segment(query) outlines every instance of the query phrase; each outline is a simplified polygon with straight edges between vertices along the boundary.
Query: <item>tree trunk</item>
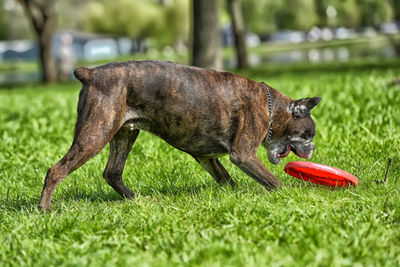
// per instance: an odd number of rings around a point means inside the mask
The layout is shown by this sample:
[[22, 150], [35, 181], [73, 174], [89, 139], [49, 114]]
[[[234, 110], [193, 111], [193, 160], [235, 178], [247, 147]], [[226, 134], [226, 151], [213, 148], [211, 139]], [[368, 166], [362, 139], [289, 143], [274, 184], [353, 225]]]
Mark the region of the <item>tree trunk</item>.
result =
[[328, 23], [327, 14], [326, 10], [327, 8], [325, 4], [327, 2], [323, 0], [316, 0], [315, 3], [315, 11], [318, 17], [318, 22], [317, 26], [320, 27], [326, 27], [326, 26]]
[[0, 40], [6, 40], [8, 36], [8, 24], [5, 17], [6, 13], [4, 6], [4, 0], [0, 0]]
[[192, 65], [200, 67], [215, 69], [222, 69], [222, 61], [220, 45], [221, 41], [220, 41], [219, 14], [219, 0], [193, 0], [193, 33], [192, 56]]
[[246, 41], [244, 25], [241, 7], [240, 4], [240, 0], [228, 0], [228, 8], [232, 23], [234, 34], [236, 53], [238, 65], [238, 68], [241, 69], [248, 67], [248, 59], [246, 45]]
[[27, 16], [30, 20], [32, 25], [35, 32], [38, 43], [40, 55], [41, 77], [42, 82], [50, 83], [56, 81], [57, 77], [57, 73], [55, 63], [52, 54], [52, 36], [55, 18], [54, 17], [53, 5], [51, 0], [23, 0], [21, 2], [24, 8], [25, 12]]
[[42, 81], [48, 83], [56, 81], [57, 77], [57, 73], [55, 64], [52, 53], [52, 36], [53, 30], [51, 26], [49, 26], [53, 23], [47, 23], [40, 35], [36, 36], [39, 40], [40, 61], [42, 72]]

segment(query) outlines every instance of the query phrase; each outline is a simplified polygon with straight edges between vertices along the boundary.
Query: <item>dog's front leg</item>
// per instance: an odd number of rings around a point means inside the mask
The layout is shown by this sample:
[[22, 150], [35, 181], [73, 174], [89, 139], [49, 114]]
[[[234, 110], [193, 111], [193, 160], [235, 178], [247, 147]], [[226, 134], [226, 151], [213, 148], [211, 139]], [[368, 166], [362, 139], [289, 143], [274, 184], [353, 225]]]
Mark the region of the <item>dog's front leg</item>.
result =
[[[261, 124], [254, 123], [258, 120], [248, 116], [247, 119], [248, 123], [244, 123], [244, 116], [241, 115], [235, 137], [233, 138], [229, 152], [230, 161], [237, 166], [244, 172], [265, 187], [266, 189], [271, 190], [281, 186], [281, 182], [268, 170], [257, 156], [257, 150], [267, 133], [266, 127], [259, 127]], [[264, 126], [264, 123], [260, 126]]]
[[235, 182], [232, 179], [227, 171], [220, 162], [217, 158], [196, 158], [195, 156], [196, 161], [198, 161], [201, 166], [215, 179], [217, 183], [222, 184], [228, 184], [232, 186], [233, 187], [235, 186]]
[[231, 162], [237, 166], [248, 175], [254, 179], [266, 188], [266, 189], [271, 190], [280, 186], [281, 186], [280, 180], [275, 177], [263, 164], [258, 158], [254, 152], [250, 153], [244, 151], [236, 152], [230, 152], [230, 158]]

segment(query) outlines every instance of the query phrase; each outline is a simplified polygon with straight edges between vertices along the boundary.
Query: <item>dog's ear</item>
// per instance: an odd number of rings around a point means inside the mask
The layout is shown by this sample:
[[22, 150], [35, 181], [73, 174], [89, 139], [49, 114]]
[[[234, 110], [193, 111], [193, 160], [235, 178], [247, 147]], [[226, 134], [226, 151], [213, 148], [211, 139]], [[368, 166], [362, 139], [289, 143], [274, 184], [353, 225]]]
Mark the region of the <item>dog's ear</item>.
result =
[[308, 114], [310, 114], [311, 110], [321, 101], [321, 97], [311, 97], [313, 98], [308, 98], [296, 100], [291, 102], [289, 108], [289, 109], [293, 116], [298, 117], [302, 117]]
[[87, 83], [90, 79], [90, 76], [91, 70], [87, 68], [83, 67], [77, 67], [74, 72], [74, 76], [80, 81], [83, 83]]

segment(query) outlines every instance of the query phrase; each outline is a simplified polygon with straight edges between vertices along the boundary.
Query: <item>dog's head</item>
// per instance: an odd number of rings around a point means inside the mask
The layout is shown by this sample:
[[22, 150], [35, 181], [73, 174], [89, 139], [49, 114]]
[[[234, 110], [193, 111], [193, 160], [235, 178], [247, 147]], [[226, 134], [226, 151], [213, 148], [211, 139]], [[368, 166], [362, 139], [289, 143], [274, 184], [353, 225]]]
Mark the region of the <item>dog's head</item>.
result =
[[288, 107], [288, 112], [290, 113], [290, 117], [286, 124], [286, 127], [282, 136], [273, 139], [266, 145], [269, 161], [274, 164], [278, 164], [281, 158], [285, 157], [292, 151], [298, 156], [302, 158], [310, 158], [315, 148], [315, 146], [312, 140], [315, 135], [315, 125], [310, 115], [311, 110], [320, 102], [321, 98], [319, 97], [312, 97], [314, 98], [309, 98], [291, 101]]

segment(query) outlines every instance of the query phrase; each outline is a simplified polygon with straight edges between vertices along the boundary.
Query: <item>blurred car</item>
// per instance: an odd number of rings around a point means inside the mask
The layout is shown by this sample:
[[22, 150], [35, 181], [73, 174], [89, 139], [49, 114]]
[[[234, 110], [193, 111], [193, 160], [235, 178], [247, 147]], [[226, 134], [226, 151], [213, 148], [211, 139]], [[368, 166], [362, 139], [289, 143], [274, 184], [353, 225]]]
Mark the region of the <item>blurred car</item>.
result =
[[246, 44], [250, 47], [255, 47], [259, 45], [260, 45], [261, 41], [259, 36], [257, 34], [253, 33], [247, 33], [246, 36]]
[[[233, 28], [231, 24], [230, 24], [223, 26], [221, 32], [222, 45], [225, 47], [234, 45], [234, 37]], [[249, 47], [253, 47], [257, 46], [261, 43], [261, 39], [260, 38], [257, 34], [251, 32], [247, 32], [249, 33], [246, 33], [246, 43]]]
[[[111, 37], [77, 32], [62, 31], [55, 34], [52, 39], [52, 52], [54, 57], [57, 58], [62, 44], [62, 36], [67, 33], [72, 37], [72, 47], [75, 58], [79, 60], [93, 61], [105, 59], [111, 59], [116, 57], [121, 54], [129, 54], [136, 48], [135, 44], [131, 39], [125, 38], [120, 38], [116, 39]], [[39, 59], [39, 49], [37, 44], [35, 41], [27, 40], [16, 40], [12, 41], [4, 41], [0, 42], [0, 61], [31, 61]]]
[[389, 23], [385, 23], [380, 26], [380, 31], [385, 34], [395, 34], [399, 33], [399, 27], [395, 22], [391, 22]]
[[307, 40], [313, 42], [320, 40], [328, 41], [333, 39], [334, 36], [332, 30], [329, 28], [325, 28], [313, 27], [307, 34]]
[[287, 30], [283, 31], [280, 31], [271, 35], [271, 41], [277, 43], [298, 43], [302, 42], [306, 40], [306, 35], [304, 32], [298, 31], [294, 31]]
[[334, 37], [338, 39], [349, 39], [357, 37], [357, 35], [353, 28], [351, 29], [343, 27], [339, 27], [334, 29], [333, 32]]
[[34, 60], [38, 58], [39, 54], [38, 48], [35, 42], [28, 40], [17, 40], [13, 41], [4, 41], [0, 42], [0, 61], [11, 61], [30, 60]]

